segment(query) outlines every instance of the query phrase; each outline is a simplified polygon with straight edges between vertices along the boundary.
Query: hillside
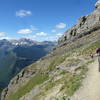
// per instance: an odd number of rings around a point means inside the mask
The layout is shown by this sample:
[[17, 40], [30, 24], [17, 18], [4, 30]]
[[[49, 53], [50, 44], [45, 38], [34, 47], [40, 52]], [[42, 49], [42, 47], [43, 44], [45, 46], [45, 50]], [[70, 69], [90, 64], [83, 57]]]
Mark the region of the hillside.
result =
[[[95, 73], [92, 69], [93, 67], [90, 68], [91, 64], [97, 65], [95, 58], [95, 56], [93, 60], [90, 55], [90, 54], [94, 54], [97, 48], [100, 47], [100, 2], [97, 2], [95, 6], [95, 11], [89, 15], [80, 18], [77, 24], [73, 27], [64, 33], [64, 34], [58, 41], [58, 46], [53, 49], [50, 53], [41, 59], [36, 62], [25, 68], [17, 75], [11, 80], [9, 86], [4, 89], [2, 93], [1, 100], [70, 100], [76, 92], [81, 87], [83, 86], [84, 80], [91, 71]], [[89, 76], [89, 77], [94, 82], [93, 77]], [[76, 99], [77, 100], [84, 100], [84, 98], [80, 99]], [[95, 77], [99, 75], [97, 73]], [[88, 100], [92, 100], [90, 99], [85, 99]], [[82, 92], [82, 91], [83, 90], [79, 91]], [[75, 99], [71, 99], [74, 100], [76, 100]], [[86, 86], [85, 89], [86, 91]]]

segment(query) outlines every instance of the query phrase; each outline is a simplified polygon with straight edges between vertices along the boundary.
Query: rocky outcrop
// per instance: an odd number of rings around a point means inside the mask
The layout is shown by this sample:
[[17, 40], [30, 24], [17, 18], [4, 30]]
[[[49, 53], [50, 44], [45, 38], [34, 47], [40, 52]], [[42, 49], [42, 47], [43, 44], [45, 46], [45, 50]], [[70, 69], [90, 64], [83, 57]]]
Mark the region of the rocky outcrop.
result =
[[94, 31], [100, 28], [100, 1], [99, 1], [95, 4], [95, 8], [94, 12], [89, 15], [84, 16], [82, 17], [78, 20], [78, 24], [75, 25], [67, 31], [66, 31], [62, 37], [58, 40], [58, 44], [61, 45], [65, 42], [71, 41], [71, 40], [83, 37], [85, 35], [89, 34]]
[[23, 69], [18, 75], [17, 75], [11, 80], [8, 86], [8, 87], [5, 88], [2, 93], [1, 100], [5, 100], [6, 97], [10, 95], [9, 94], [13, 92], [14, 91], [15, 91], [20, 87], [26, 83], [28, 80], [29, 82], [29, 80], [32, 76], [36, 74], [36, 71], [28, 68]]

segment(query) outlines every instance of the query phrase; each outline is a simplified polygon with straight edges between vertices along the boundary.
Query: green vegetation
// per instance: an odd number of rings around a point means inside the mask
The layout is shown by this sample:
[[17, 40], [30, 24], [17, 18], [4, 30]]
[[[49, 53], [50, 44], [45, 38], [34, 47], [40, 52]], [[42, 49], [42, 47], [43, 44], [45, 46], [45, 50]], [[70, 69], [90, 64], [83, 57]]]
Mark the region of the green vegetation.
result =
[[83, 74], [84, 76], [87, 70], [87, 68], [85, 65], [81, 66], [80, 65], [79, 69], [76, 69], [81, 71], [80, 74], [76, 74], [68, 73], [64, 79], [63, 78], [64, 84], [61, 89], [62, 90], [60, 91], [65, 90], [65, 93], [68, 95], [72, 95], [81, 85], [81, 81], [83, 78]]
[[38, 74], [32, 78], [29, 82], [20, 88], [14, 93], [13, 93], [9, 96], [7, 100], [19, 100], [20, 96], [21, 97], [32, 90], [32, 88], [33, 88], [37, 85], [41, 84], [48, 79], [48, 75], [42, 74]]
[[66, 62], [66, 66], [71, 66], [81, 61], [80, 59], [76, 58], [70, 58], [72, 59], [68, 59]]
[[57, 66], [64, 62], [66, 58], [66, 55], [62, 56], [57, 57], [59, 56], [55, 57], [55, 59], [53, 59], [53, 60], [49, 66], [49, 70], [48, 68], [49, 72], [51, 71]]
[[46, 91], [52, 88], [53, 86], [54, 88], [55, 83], [52, 81], [50, 81], [46, 84], [45, 89]]
[[1, 87], [0, 89], [0, 93], [2, 91]]
[[60, 72], [61, 75], [65, 75], [66, 73], [66, 71], [64, 71]]
[[[83, 78], [83, 74], [84, 76], [87, 70], [87, 67], [84, 65], [83, 65], [79, 67], [76, 71], [80, 70], [81, 71], [80, 74], [76, 74], [69, 72], [63, 71], [58, 74], [63, 75], [63, 77], [59, 79], [54, 81], [54, 79], [53, 78], [48, 81], [48, 82], [44, 84], [45, 86], [43, 90], [44, 91], [42, 91], [32, 99], [35, 100], [39, 100], [42, 96], [45, 97], [48, 92], [49, 94], [48, 90], [49, 91], [54, 87], [57, 85], [62, 84], [63, 84], [63, 85], [60, 90], [60, 92], [63, 91], [65, 91], [65, 94], [69, 95], [69, 96], [73, 94], [81, 85], [81, 82]], [[64, 96], [62, 100], [66, 100], [67, 96], [65, 98]], [[56, 96], [55, 99], [57, 99]]]
[[1, 96], [2, 89], [1, 87], [0, 90], [0, 94]]
[[73, 76], [69, 81], [70, 82], [65, 82], [65, 87], [66, 89], [67, 87], [66, 92], [68, 95], [72, 95], [80, 86], [80, 84], [81, 76], [77, 75]]
[[97, 41], [88, 46], [87, 48], [83, 49], [84, 50], [80, 53], [84, 54], [88, 54], [96, 52], [96, 49], [99, 48], [100, 48], [100, 40], [98, 41]]

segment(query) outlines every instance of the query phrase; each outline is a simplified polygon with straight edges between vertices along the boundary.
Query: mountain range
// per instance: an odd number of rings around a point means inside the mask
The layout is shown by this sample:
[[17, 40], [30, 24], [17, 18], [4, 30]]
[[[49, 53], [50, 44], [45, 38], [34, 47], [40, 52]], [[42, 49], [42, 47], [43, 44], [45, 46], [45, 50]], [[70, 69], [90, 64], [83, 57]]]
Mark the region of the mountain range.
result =
[[23, 38], [22, 39], [16, 40], [8, 40], [6, 39], [0, 40], [0, 87], [3, 88], [7, 85], [12, 77], [13, 77], [25, 67], [32, 63], [36, 61], [47, 54], [55, 45], [57, 43], [47, 41], [41, 42], [34, 41], [29, 39]]

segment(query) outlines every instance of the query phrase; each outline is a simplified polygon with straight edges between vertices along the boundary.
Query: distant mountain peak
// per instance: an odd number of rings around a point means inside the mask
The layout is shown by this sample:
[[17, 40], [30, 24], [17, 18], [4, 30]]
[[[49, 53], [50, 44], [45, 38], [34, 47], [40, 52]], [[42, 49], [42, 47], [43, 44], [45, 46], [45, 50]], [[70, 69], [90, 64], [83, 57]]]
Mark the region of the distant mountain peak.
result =
[[16, 46], [17, 45], [29, 45], [27, 46], [37, 45], [50, 44], [50, 43], [57, 44], [57, 42], [55, 41], [44, 41], [40, 42], [32, 39], [26, 38], [22, 38], [18, 39], [1, 39], [0, 41], [4, 42], [5, 43], [6, 42], [11, 43], [11, 44]]

